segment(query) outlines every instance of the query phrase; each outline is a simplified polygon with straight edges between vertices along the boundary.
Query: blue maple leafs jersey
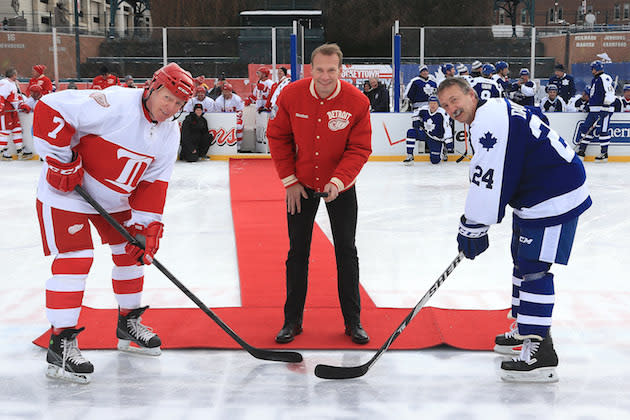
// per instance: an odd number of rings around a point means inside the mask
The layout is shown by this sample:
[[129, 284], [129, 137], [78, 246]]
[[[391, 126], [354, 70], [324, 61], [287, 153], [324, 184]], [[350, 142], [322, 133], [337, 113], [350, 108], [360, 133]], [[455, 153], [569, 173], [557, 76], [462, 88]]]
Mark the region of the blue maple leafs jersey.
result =
[[613, 103], [612, 102], [612, 107], [611, 111], [616, 112], [630, 112], [630, 100], [627, 100], [623, 97], [617, 97]]
[[414, 127], [422, 130], [431, 138], [435, 140], [449, 142], [453, 135], [450, 122], [451, 120], [447, 113], [440, 107], [432, 114], [428, 106], [423, 106], [415, 111], [412, 117], [412, 123]]
[[506, 99], [490, 99], [479, 106], [470, 128], [470, 139], [474, 154], [469, 167], [470, 185], [466, 200], [465, 215], [468, 220], [488, 225], [499, 223], [503, 219], [507, 204], [513, 208], [515, 222], [523, 226], [551, 226], [560, 224], [583, 213], [592, 203], [585, 181], [586, 177], [583, 165], [570, 146], [535, 113]]
[[425, 79], [419, 76], [417, 76], [410, 81], [406, 88], [403, 96], [408, 98], [412, 104], [417, 103], [424, 102], [428, 102], [429, 98], [437, 89], [437, 85], [435, 81], [429, 78]]
[[563, 99], [558, 95], [553, 101], [546, 95], [541, 101], [540, 106], [543, 112], [562, 112], [567, 111], [567, 106]]
[[591, 112], [608, 111], [610, 106], [614, 101], [615, 97], [612, 78], [608, 74], [602, 73], [592, 78], [590, 89], [589, 107]]
[[574, 78], [570, 74], [565, 74], [560, 78], [554, 74], [549, 78], [548, 84], [555, 84], [558, 88], [558, 95], [563, 98], [566, 102], [572, 97], [576, 94], [576, 88]]
[[503, 96], [503, 90], [499, 84], [494, 80], [482, 77], [474, 78], [472, 86], [481, 100], [487, 100], [491, 98], [498, 98]]

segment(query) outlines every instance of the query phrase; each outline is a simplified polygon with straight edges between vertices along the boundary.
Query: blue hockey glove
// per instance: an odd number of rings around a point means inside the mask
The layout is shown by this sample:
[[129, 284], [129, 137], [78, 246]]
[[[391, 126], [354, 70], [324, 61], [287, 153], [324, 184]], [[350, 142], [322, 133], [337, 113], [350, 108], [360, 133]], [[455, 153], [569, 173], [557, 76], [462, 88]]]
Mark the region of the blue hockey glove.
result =
[[474, 224], [467, 220], [463, 214], [460, 221], [458, 236], [457, 238], [458, 244], [458, 250], [463, 252], [466, 258], [473, 259], [485, 251], [489, 245], [489, 241], [487, 233], [489, 226], [481, 224]]

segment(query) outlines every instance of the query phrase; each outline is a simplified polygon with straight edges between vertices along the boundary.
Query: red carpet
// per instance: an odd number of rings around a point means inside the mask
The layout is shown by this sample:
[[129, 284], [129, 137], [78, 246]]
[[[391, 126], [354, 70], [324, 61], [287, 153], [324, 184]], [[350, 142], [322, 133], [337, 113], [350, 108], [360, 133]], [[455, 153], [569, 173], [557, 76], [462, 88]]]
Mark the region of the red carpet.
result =
[[[313, 235], [309, 279], [309, 287], [304, 318], [304, 333], [287, 345], [277, 345], [273, 338], [282, 325], [285, 294], [284, 263], [288, 249], [284, 191], [270, 160], [231, 160], [230, 166], [231, 201], [239, 266], [242, 307], [213, 309], [219, 317], [251, 345], [263, 348], [319, 349], [378, 349], [411, 310], [405, 309], [377, 308], [366, 292], [361, 287], [362, 322], [371, 337], [370, 344], [362, 346], [355, 345], [343, 333], [343, 322], [337, 297], [336, 274], [333, 245], [316, 224]], [[463, 349], [488, 350], [493, 347], [495, 335], [508, 329], [507, 311], [450, 310], [427, 307], [423, 309], [391, 347], [395, 349], [418, 349], [444, 344]], [[164, 309], [151, 309], [142, 317], [162, 338], [164, 348], [240, 348], [236, 343], [199, 309], [168, 308]], [[116, 347], [115, 328], [116, 310], [96, 309], [84, 307], [78, 324], [87, 327], [80, 337], [80, 346], [84, 349], [112, 349]], [[48, 331], [33, 342], [46, 348], [49, 335]], [[110, 329], [112, 334], [102, 333]], [[180, 279], [185, 285], [187, 279]]]

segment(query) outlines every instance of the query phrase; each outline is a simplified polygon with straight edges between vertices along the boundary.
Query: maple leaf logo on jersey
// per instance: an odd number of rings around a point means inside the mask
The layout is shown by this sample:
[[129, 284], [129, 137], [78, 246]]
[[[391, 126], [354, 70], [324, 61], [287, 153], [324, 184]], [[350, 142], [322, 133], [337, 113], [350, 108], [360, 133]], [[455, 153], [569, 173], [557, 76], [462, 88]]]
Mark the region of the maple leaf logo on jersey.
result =
[[423, 88], [423, 90], [425, 93], [425, 94], [429, 96], [433, 94], [434, 93], [434, 89], [431, 85], [427, 84], [425, 84]]
[[428, 120], [424, 122], [424, 128], [426, 132], [430, 133], [434, 130], [436, 126], [432, 119], [428, 119]]
[[497, 143], [497, 139], [493, 136], [491, 132], [486, 132], [484, 136], [480, 138], [479, 142], [480, 142], [483, 147], [489, 151]]
[[110, 105], [107, 101], [105, 94], [101, 92], [95, 92], [91, 94], [90, 93], [90, 98], [94, 99], [99, 105], [106, 108], [110, 106]]

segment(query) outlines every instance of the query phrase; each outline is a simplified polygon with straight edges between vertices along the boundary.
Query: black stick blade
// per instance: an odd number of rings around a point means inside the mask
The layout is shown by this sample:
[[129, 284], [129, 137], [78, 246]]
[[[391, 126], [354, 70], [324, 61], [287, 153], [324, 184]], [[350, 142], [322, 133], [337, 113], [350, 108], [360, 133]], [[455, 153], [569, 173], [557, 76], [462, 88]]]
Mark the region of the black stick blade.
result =
[[364, 365], [352, 367], [341, 367], [319, 364], [315, 368], [315, 375], [320, 378], [327, 379], [348, 379], [357, 378], [363, 376], [369, 370], [369, 365]]
[[284, 362], [293, 363], [297, 363], [302, 362], [303, 358], [301, 354], [297, 352], [287, 351], [278, 351], [258, 349], [253, 348], [247, 349], [250, 354], [256, 358], [263, 360]]

